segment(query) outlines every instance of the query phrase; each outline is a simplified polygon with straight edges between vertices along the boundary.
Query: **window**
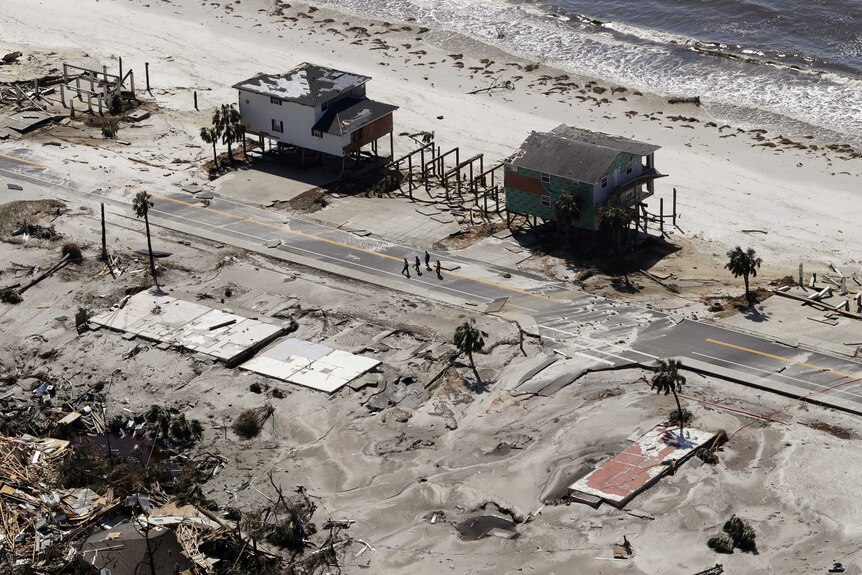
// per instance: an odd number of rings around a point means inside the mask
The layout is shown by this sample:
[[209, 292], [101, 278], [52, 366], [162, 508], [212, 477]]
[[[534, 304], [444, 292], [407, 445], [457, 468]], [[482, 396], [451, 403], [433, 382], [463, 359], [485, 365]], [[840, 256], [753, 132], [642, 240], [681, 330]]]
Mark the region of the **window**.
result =
[[607, 177], [603, 177], [601, 180], [601, 188], [605, 189], [608, 185], [608, 179]]
[[277, 105], [281, 106], [282, 105], [282, 101], [277, 98], [273, 97], [270, 97], [270, 99], [271, 103]]
[[329, 106], [329, 102], [327, 101], [328, 102], [324, 102], [321, 107], [322, 111], [326, 111], [327, 110]]
[[633, 168], [633, 164], [630, 160], [626, 165], [626, 174], [630, 174], [632, 172]]
[[510, 164], [506, 164], [505, 167], [506, 170], [514, 173], [518, 173], [518, 167], [514, 165]]
[[541, 205], [545, 207], [550, 207], [551, 205], [551, 199], [550, 195], [542, 195], [541, 198]]
[[245, 101], [246, 104], [249, 104], [250, 103], [249, 99], [246, 98]]
[[550, 183], [550, 174], [542, 173], [541, 176], [541, 181], [545, 183]]
[[279, 133], [283, 133], [283, 121], [272, 119], [272, 131], [275, 132]]
[[323, 137], [322, 132], [321, 130], [313, 129], [312, 130], [312, 135], [316, 137], [321, 138]]

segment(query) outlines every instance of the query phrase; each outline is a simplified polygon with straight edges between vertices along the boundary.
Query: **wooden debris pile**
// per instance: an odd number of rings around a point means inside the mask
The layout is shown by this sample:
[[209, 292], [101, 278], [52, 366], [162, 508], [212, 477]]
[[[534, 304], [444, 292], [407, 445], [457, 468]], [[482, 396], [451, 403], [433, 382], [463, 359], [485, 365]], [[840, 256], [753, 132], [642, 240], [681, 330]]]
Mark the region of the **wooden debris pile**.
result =
[[111, 490], [101, 495], [87, 488], [69, 489], [54, 489], [58, 476], [58, 467], [69, 445], [69, 441], [52, 438], [41, 438], [25, 435], [19, 438], [0, 437], [0, 549], [19, 564], [33, 563], [50, 546], [60, 542], [79, 532], [104, 512], [115, 505]]

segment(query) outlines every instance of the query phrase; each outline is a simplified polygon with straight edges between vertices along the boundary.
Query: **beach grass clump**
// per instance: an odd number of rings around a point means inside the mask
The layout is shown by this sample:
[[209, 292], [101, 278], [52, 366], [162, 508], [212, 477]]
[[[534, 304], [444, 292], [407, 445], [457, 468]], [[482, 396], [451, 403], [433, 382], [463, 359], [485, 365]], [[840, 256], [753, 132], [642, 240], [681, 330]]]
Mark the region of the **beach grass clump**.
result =
[[253, 438], [259, 435], [266, 421], [271, 417], [274, 412], [274, 408], [271, 404], [267, 403], [262, 406], [244, 411], [235, 419], [232, 425], [232, 429], [240, 438], [248, 440]]

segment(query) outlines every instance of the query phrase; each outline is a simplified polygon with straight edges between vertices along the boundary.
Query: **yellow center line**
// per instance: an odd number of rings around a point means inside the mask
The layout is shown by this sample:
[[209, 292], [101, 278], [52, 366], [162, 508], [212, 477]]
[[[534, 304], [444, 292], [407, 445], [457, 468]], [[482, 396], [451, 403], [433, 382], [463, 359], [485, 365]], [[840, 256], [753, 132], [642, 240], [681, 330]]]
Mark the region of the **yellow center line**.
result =
[[28, 160], [16, 157], [3, 154], [0, 154], [0, 157], [27, 164], [51, 170], [49, 166]]
[[[153, 197], [189, 207], [206, 210], [236, 221], [245, 221], [282, 232], [326, 243], [347, 249], [395, 261], [401, 262], [402, 258], [386, 254], [338, 241], [325, 238], [304, 232], [289, 229], [280, 224], [272, 224], [249, 217], [241, 216], [213, 208], [205, 207], [162, 195], [153, 193]], [[478, 278], [453, 272], [447, 272], [447, 276], [452, 276], [507, 291], [545, 300], [550, 300], [551, 298], [543, 294], [536, 293]], [[0, 154], [1, 157], [54, 171], [52, 167], [13, 156]], [[105, 183], [111, 185], [121, 185], [107, 181]]]
[[794, 360], [790, 358], [760, 351], [713, 339], [707, 338], [707, 342], [761, 356], [786, 362], [786, 363], [798, 365], [812, 369], [827, 372], [844, 377], [851, 378], [862, 379], [854, 375], [841, 372], [828, 368]]
[[[325, 238], [304, 232], [285, 228], [280, 224], [273, 224], [248, 217], [240, 216], [227, 212], [208, 207], [204, 207], [178, 199], [156, 194], [151, 194], [156, 198], [199, 209], [204, 209], [231, 219], [239, 221], [246, 221], [258, 225], [270, 228], [286, 233], [326, 243], [347, 249], [399, 262], [403, 261], [403, 258], [382, 253], [335, 240]], [[447, 275], [452, 276], [504, 290], [542, 299], [550, 299], [548, 296], [531, 292], [462, 274], [449, 271]]]

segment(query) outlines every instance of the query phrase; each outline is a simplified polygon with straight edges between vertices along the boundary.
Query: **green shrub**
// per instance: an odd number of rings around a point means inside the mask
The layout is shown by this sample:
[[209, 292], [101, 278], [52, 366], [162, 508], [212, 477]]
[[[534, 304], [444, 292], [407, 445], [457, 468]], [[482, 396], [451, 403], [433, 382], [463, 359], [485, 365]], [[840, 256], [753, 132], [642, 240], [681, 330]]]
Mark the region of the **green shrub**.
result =
[[731, 538], [725, 534], [721, 534], [721, 535], [713, 537], [709, 539], [707, 545], [717, 553], [732, 554], [734, 546]]
[[734, 515], [724, 524], [723, 529], [730, 537], [733, 541], [734, 546], [743, 551], [750, 552], [756, 552], [756, 535], [752, 527], [747, 522]]
[[119, 128], [117, 122], [111, 121], [102, 126], [101, 131], [103, 137], [110, 139], [116, 138]]
[[17, 290], [13, 288], [2, 288], [0, 291], [0, 301], [9, 304], [17, 304], [22, 302], [23, 298]]
[[[675, 409], [669, 414], [668, 421], [671, 426], [680, 426], [680, 412]], [[693, 414], [687, 409], [683, 408], [682, 411], [682, 423], [687, 426], [694, 418]]]
[[747, 522], [734, 515], [724, 523], [723, 528], [724, 533], [718, 536], [710, 538], [707, 543], [710, 548], [719, 553], [732, 553], [734, 548], [737, 548], [744, 552], [757, 553], [756, 540], [756, 535], [752, 527]]

